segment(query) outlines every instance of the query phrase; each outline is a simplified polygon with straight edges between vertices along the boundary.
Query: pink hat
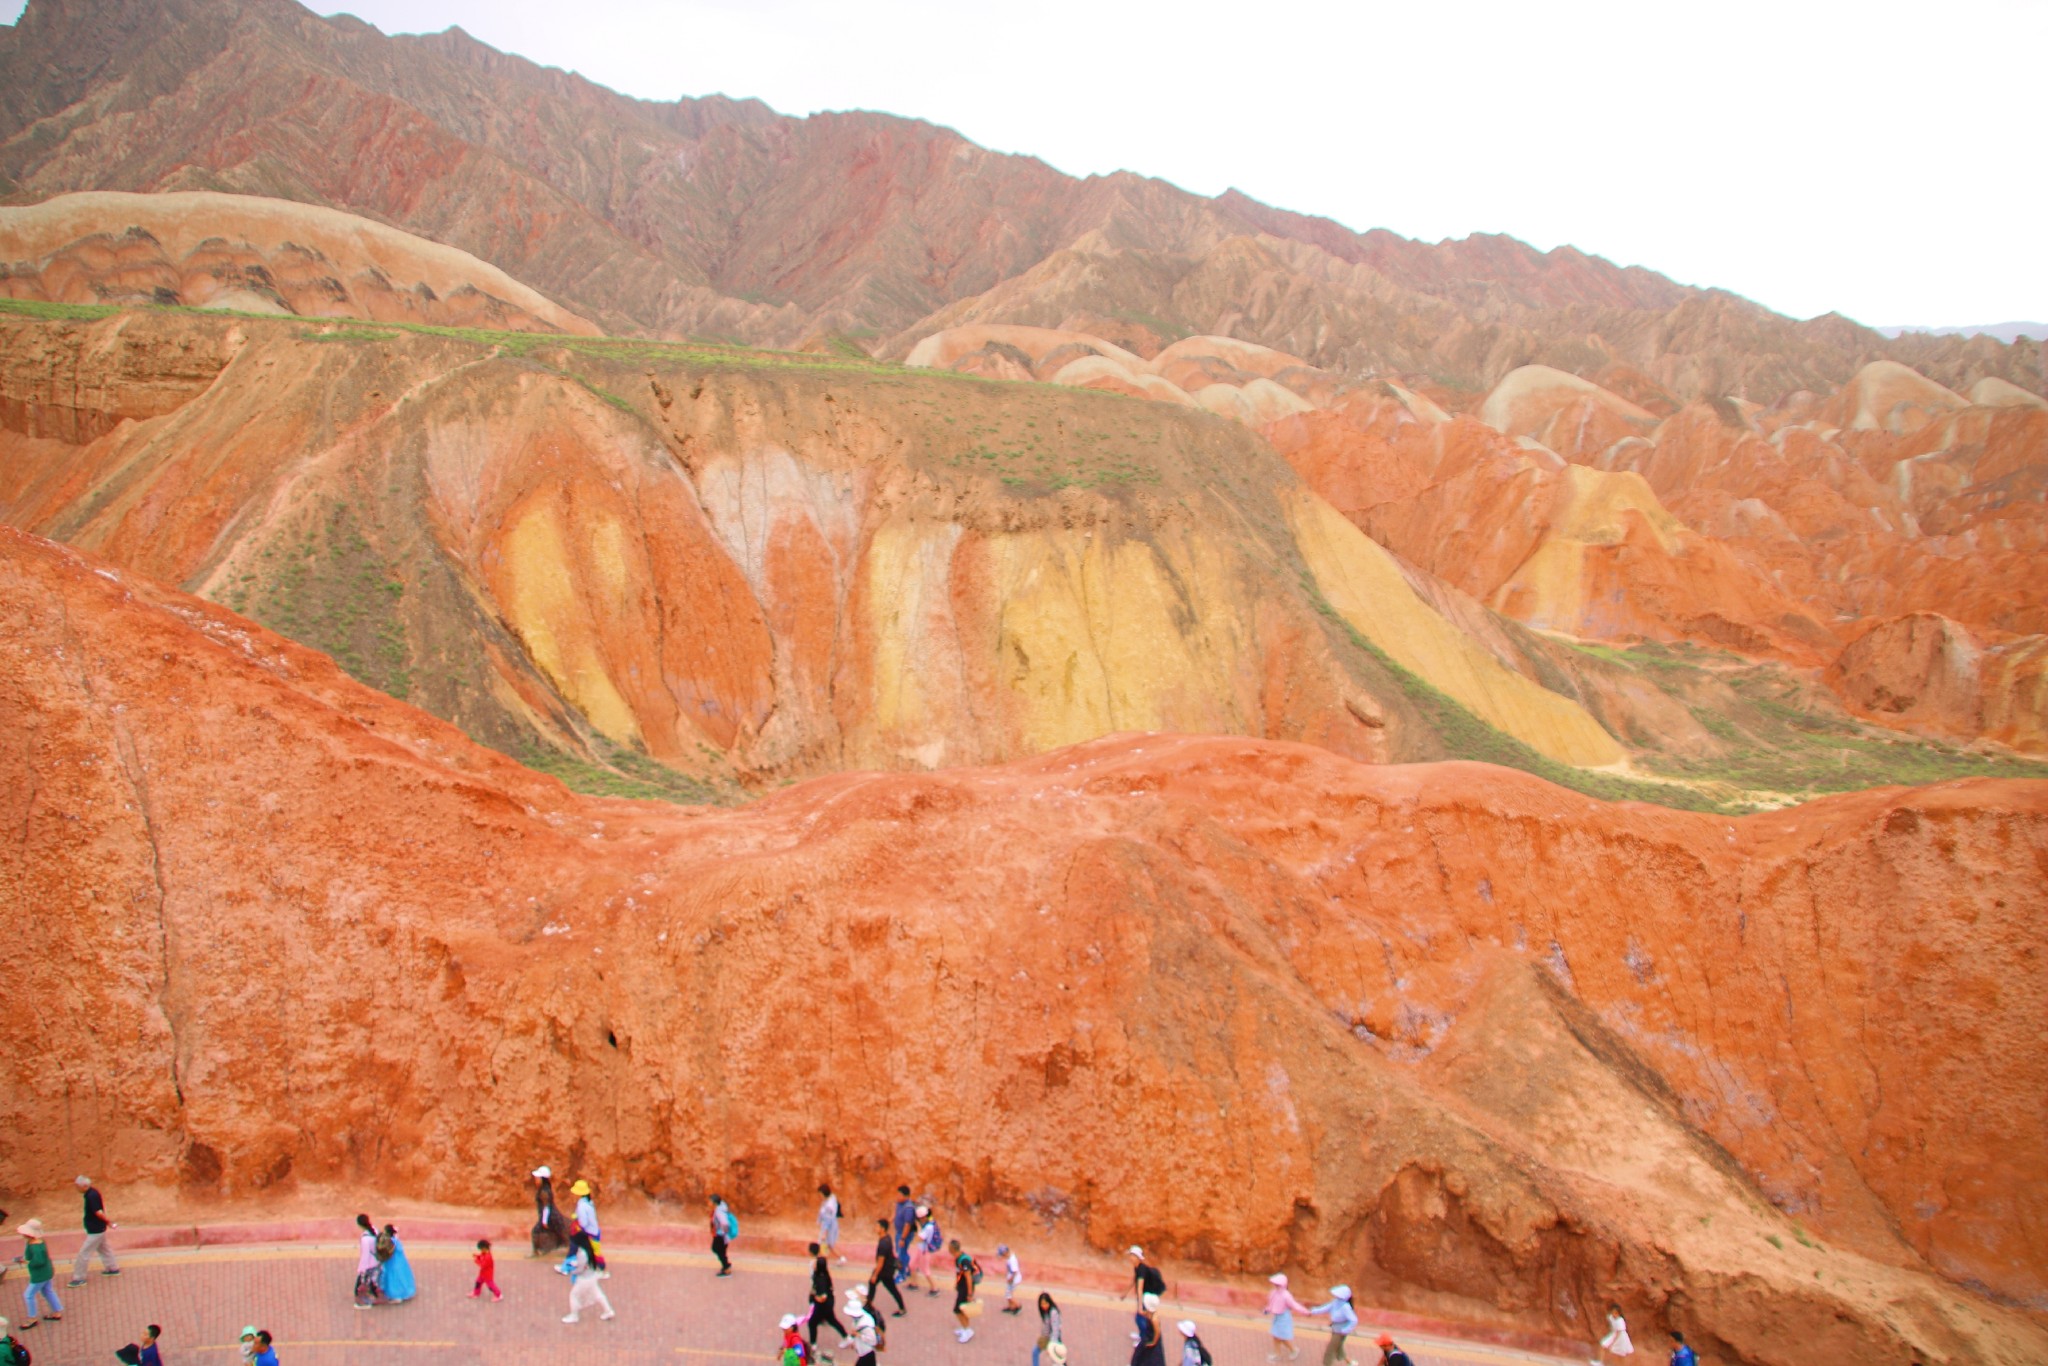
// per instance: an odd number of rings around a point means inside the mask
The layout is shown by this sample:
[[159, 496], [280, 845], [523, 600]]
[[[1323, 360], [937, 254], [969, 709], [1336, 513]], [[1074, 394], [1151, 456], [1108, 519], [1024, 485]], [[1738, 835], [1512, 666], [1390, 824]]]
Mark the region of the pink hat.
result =
[[27, 1239], [41, 1239], [45, 1236], [42, 1221], [38, 1218], [32, 1218], [18, 1227], [17, 1232]]
[[1288, 1277], [1283, 1273], [1277, 1273], [1269, 1277], [1269, 1283], [1279, 1287], [1286, 1287], [1288, 1283]]

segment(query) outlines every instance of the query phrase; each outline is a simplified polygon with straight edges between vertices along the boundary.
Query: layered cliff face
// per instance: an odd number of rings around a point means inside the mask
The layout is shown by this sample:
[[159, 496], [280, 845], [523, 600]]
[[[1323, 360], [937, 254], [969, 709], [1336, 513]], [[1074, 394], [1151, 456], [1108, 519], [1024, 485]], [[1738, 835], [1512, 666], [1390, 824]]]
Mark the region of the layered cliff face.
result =
[[922, 767], [1001, 760], [1124, 729], [1231, 733], [1304, 740], [1368, 759], [1438, 758], [1452, 742], [1442, 706], [1417, 704], [1418, 676], [1463, 715], [1565, 765], [1613, 765], [1625, 750], [1576, 700], [1503, 663], [1413, 588], [1385, 550], [1333, 515], [1240, 423], [1106, 394], [783, 356], [501, 336], [497, 341], [132, 313], [89, 322], [9, 320], [0, 369], [0, 516], [236, 607], [332, 653], [354, 672], [502, 747], [642, 756], [715, 786], [857, 767]]
[[[823, 1169], [864, 1205], [905, 1176], [990, 1225], [1026, 1220], [1102, 1249], [1140, 1238], [1170, 1257], [1235, 1273], [1285, 1268], [1354, 1282], [1370, 1300], [1581, 1334], [1610, 1297], [1642, 1325], [1680, 1326], [1724, 1360], [2038, 1361], [2048, 1347], [2038, 1323], [1943, 1282], [1947, 1275], [2032, 1304], [2043, 1299], [2048, 1073], [2027, 1039], [2041, 1018], [2048, 786], [2003, 782], [1872, 793], [1739, 820], [1601, 804], [1499, 769], [1359, 765], [1318, 749], [1237, 739], [1126, 736], [997, 769], [820, 778], [730, 813], [577, 798], [238, 616], [9, 529], [0, 535], [0, 808], [20, 847], [0, 868], [0, 913], [18, 950], [0, 961], [0, 992], [37, 1002], [44, 1047], [6, 1054], [0, 1187], [42, 1187], [90, 1162], [110, 1179], [245, 1194], [342, 1179], [428, 1199], [508, 1202], [536, 1144], [569, 1149], [616, 1194], [736, 1192], [742, 1211], [791, 1208]], [[813, 1050], [792, 1053], [776, 1001], [801, 1000]], [[857, 1074], [891, 1102], [831, 1102]]]
[[65, 195], [28, 207], [0, 208], [0, 297], [73, 304], [131, 303], [519, 330], [596, 334], [596, 327], [471, 255], [343, 212], [285, 201], [201, 192], [148, 195], [97, 192]]
[[[1727, 399], [1682, 406], [1642, 375], [1626, 376], [1633, 400], [1581, 377], [1532, 366], [1515, 371], [1463, 417], [1390, 380], [1360, 385], [1331, 406], [1270, 423], [1263, 431], [1317, 492], [1398, 555], [1503, 613], [1534, 626], [1599, 640], [1689, 641], [1805, 668], [1832, 665], [1825, 676], [1860, 715], [1958, 738], [1987, 737], [2039, 751], [2033, 679], [2044, 619], [2040, 567], [2048, 558], [2048, 402], [1989, 380], [1966, 398], [1892, 362], [1876, 362], [1832, 395], [1800, 394], [1768, 409]], [[1916, 613], [1943, 613], [1972, 644], [1929, 652], [1917, 628], [1870, 628]], [[1903, 684], [1901, 670], [1931, 680], [1924, 686]]]

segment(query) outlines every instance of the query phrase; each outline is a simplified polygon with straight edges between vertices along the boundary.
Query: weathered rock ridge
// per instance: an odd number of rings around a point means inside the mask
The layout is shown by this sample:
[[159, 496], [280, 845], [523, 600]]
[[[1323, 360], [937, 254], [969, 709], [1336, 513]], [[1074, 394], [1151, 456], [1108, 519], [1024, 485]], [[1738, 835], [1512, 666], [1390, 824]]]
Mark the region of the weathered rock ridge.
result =
[[149, 195], [93, 192], [60, 196], [29, 207], [0, 207], [0, 297], [75, 304], [134, 303], [516, 330], [596, 334], [596, 327], [470, 254], [336, 210], [255, 196], [194, 192]]
[[1031, 1219], [1102, 1248], [1132, 1240], [1232, 1273], [1286, 1267], [1353, 1281], [1368, 1298], [1580, 1334], [1610, 1296], [1643, 1325], [1680, 1325], [1723, 1360], [2038, 1361], [2048, 1342], [2037, 1322], [1942, 1282], [1943, 1274], [2037, 1306], [2045, 1295], [2048, 1072], [2037, 1047], [2048, 919], [2048, 785], [1986, 782], [1861, 794], [1739, 820], [1599, 803], [1483, 765], [1363, 766], [1313, 748], [1236, 739], [1123, 736], [998, 769], [820, 778], [730, 813], [577, 798], [235, 615], [13, 530], [0, 530], [0, 820], [16, 850], [0, 867], [0, 994], [36, 1003], [40, 1044], [0, 1059], [0, 1192], [54, 1184], [76, 1170], [238, 1194], [342, 1177], [433, 1199], [510, 1202], [533, 1151], [568, 1149], [613, 1192], [735, 1192], [743, 1211], [797, 1206], [821, 1170], [867, 1205], [905, 1175], [988, 1222]]

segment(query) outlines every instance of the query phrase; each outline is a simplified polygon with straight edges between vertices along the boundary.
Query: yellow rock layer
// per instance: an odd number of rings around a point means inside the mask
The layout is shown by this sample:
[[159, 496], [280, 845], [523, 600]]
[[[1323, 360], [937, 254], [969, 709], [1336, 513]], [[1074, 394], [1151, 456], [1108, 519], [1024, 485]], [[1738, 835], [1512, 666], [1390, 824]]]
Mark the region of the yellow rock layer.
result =
[[1624, 756], [1618, 743], [1579, 705], [1511, 671], [1414, 594], [1392, 556], [1318, 496], [1304, 489], [1289, 497], [1288, 513], [1295, 539], [1325, 600], [1349, 623], [1400, 664], [1434, 685], [1486, 722], [1553, 759], [1593, 768], [1619, 762]]
[[1591, 591], [1585, 570], [1586, 548], [1619, 544], [1627, 534], [1627, 513], [1638, 514], [1667, 554], [1678, 551], [1684, 526], [1662, 506], [1647, 482], [1637, 472], [1608, 472], [1571, 464], [1561, 472], [1565, 484], [1548, 533], [1519, 568], [1493, 595], [1492, 604], [1502, 611], [1512, 602], [1512, 616], [1538, 627], [1576, 630], [1587, 616]]
[[561, 527], [559, 510], [550, 498], [531, 501], [517, 513], [501, 544], [507, 591], [503, 600], [512, 627], [524, 642], [532, 659], [559, 691], [607, 738], [622, 745], [635, 743], [641, 735], [633, 710], [614, 684], [590, 628], [591, 612], [579, 588], [617, 596], [626, 591], [622, 528], [607, 516], [596, 522], [582, 563], [592, 567], [596, 583], [580, 585]]

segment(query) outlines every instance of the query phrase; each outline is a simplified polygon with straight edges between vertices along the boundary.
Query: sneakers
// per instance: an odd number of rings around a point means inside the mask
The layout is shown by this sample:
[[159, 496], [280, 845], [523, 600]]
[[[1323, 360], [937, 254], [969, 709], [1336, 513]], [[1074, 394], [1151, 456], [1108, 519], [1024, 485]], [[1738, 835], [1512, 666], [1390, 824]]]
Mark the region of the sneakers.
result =
[[608, 1321], [614, 1319], [616, 1316], [615, 1312], [608, 1311], [601, 1315], [601, 1321]]
[[504, 1297], [503, 1297], [502, 1293], [494, 1293], [493, 1298], [493, 1302], [501, 1302]]
[[956, 1339], [959, 1343], [964, 1344], [972, 1339], [975, 1334], [975, 1330], [968, 1328], [966, 1329], [955, 1329], [955, 1335]]
[[67, 1288], [74, 1288], [86, 1285], [87, 1281], [82, 1278], [74, 1278], [66, 1282]]
[[573, 1314], [564, 1317], [561, 1321], [566, 1324], [574, 1324], [579, 1322], [579, 1318]]
[[118, 1267], [103, 1269], [102, 1276], [117, 1276], [122, 1273]]

